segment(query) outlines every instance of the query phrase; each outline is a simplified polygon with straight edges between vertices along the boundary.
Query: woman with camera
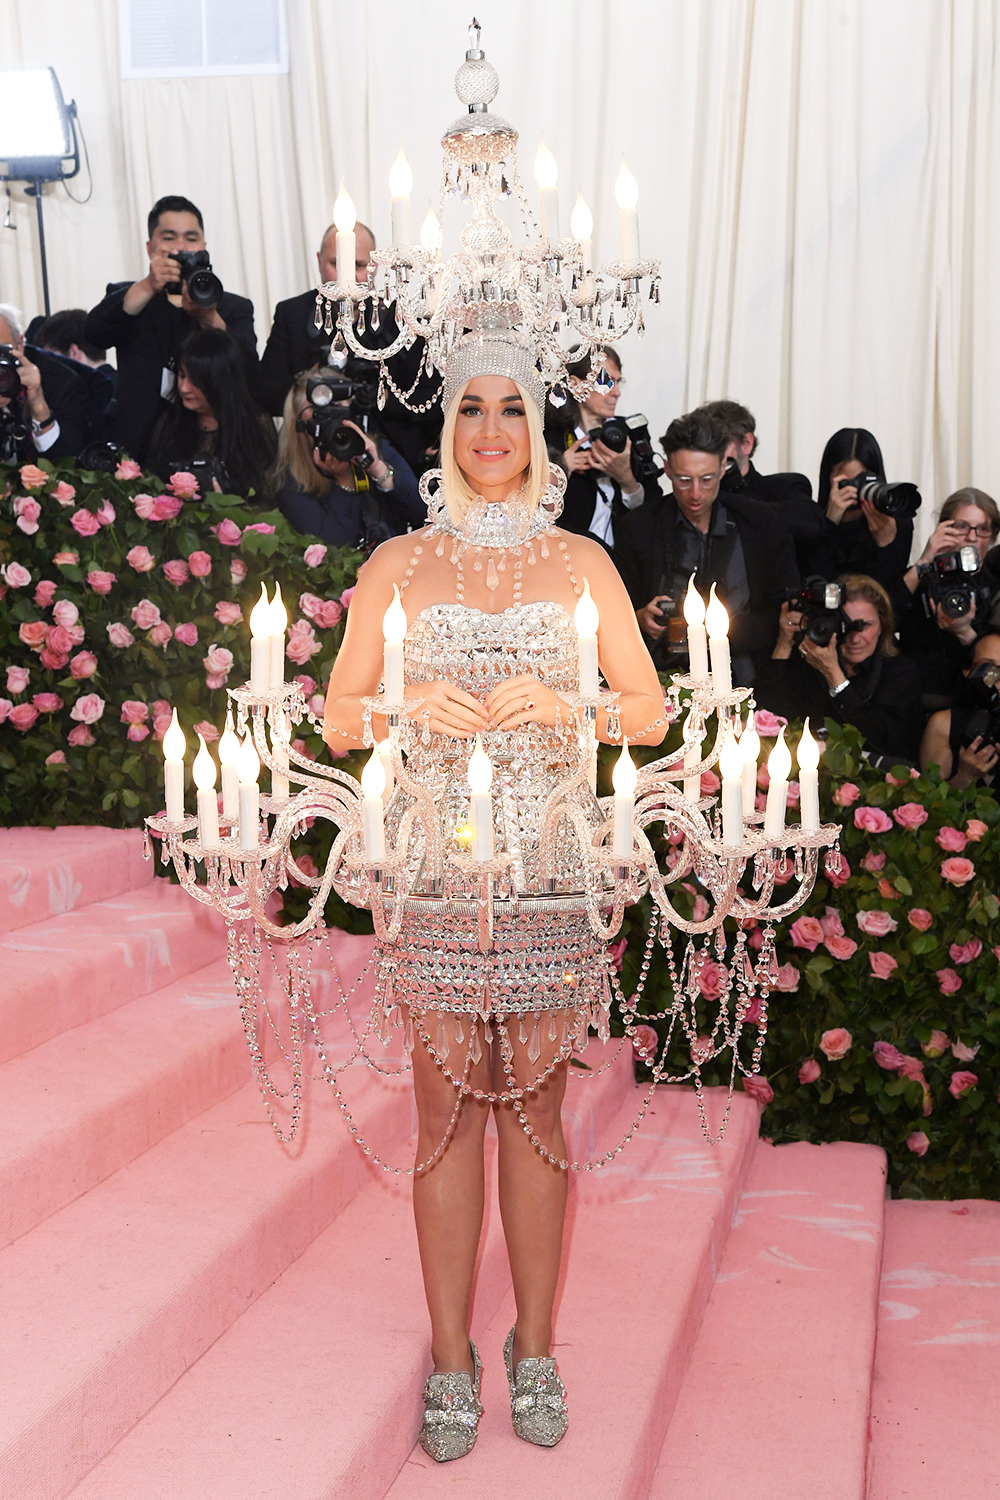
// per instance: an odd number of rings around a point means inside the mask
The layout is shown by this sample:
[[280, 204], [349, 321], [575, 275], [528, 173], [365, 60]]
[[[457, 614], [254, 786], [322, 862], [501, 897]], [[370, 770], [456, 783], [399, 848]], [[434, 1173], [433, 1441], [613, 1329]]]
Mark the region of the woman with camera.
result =
[[818, 607], [801, 598], [782, 605], [778, 638], [769, 663], [760, 671], [754, 692], [759, 705], [793, 720], [808, 716], [815, 726], [828, 718], [859, 728], [873, 754], [916, 765], [921, 723], [919, 708], [919, 678], [916, 666], [895, 647], [892, 609], [887, 593], [876, 580], [862, 575], [850, 575], [840, 578], [841, 601], [836, 611]]
[[269, 472], [274, 462], [276, 443], [273, 421], [259, 410], [249, 391], [242, 352], [230, 332], [209, 327], [192, 332], [182, 343], [178, 357], [176, 386], [153, 431], [148, 466], [164, 480], [179, 469], [195, 473], [203, 488], [269, 503], [273, 494]]
[[825, 523], [820, 536], [808, 549], [808, 571], [829, 579], [845, 572], [872, 577], [892, 595], [908, 563], [913, 534], [913, 515], [888, 515], [868, 500], [860, 498], [856, 481], [863, 475], [871, 475], [884, 484], [887, 479], [881, 449], [873, 434], [866, 429], [844, 428], [837, 431], [827, 443], [822, 456], [816, 499], [825, 510]]
[[964, 668], [950, 708], [933, 714], [927, 724], [920, 747], [920, 766], [925, 772], [933, 764], [955, 789], [965, 789], [977, 784], [992, 785], [1000, 753], [1000, 635], [991, 630], [979, 636], [972, 649], [971, 666]]
[[277, 504], [295, 530], [333, 545], [356, 548], [369, 552], [387, 538], [424, 524], [427, 514], [411, 467], [388, 443], [365, 432], [349, 418], [345, 406], [342, 419], [328, 424], [331, 443], [323, 436], [323, 426], [317, 426], [308, 388], [315, 380], [315, 371], [299, 373], [286, 397], [275, 472]]

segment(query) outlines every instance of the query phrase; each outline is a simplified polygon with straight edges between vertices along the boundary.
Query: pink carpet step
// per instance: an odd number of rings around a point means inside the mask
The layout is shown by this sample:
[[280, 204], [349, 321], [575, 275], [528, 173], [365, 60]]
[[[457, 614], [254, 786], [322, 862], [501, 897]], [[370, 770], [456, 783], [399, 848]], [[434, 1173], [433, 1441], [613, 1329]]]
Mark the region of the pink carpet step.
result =
[[895, 1201], [886, 1205], [886, 1231], [880, 1299], [872, 1412], [872, 1476], [869, 1500], [935, 1500], [955, 1496], [978, 1500], [1000, 1495], [1000, 1424], [997, 1419], [1000, 1384], [1000, 1203], [972, 1199], [966, 1202]]
[[[429, 1366], [427, 1326], [407, 1178], [379, 1177], [361, 1194], [73, 1491], [72, 1500], [225, 1500], [237, 1494], [259, 1500], [341, 1500], [382, 1496], [411, 1451], [419, 1421], [419, 1397]], [[573, 1081], [568, 1088], [567, 1135], [573, 1150], [608, 1135], [625, 1099], [635, 1096], [628, 1053], [592, 1042], [585, 1059], [595, 1065], [612, 1056], [613, 1066], [586, 1081]], [[494, 1192], [490, 1191], [476, 1286], [476, 1327], [489, 1322], [511, 1284]], [[488, 1138], [491, 1173], [495, 1142]], [[408, 1153], [400, 1146], [394, 1158], [404, 1160]]]
[[762, 1142], [758, 1146], [673, 1416], [650, 1493], [650, 1500], [732, 1500], [734, 1494], [780, 1500], [865, 1500], [869, 1409], [884, 1209], [885, 1156], [878, 1148], [848, 1143], [774, 1147]]
[[146, 886], [154, 877], [153, 863], [142, 858], [142, 833], [138, 831], [71, 825], [58, 828], [0, 828], [0, 933], [11, 930]]
[[[739, 1092], [723, 1144], [713, 1147], [701, 1138], [693, 1093], [664, 1087], [637, 1137], [607, 1172], [578, 1179], [558, 1312], [556, 1353], [568, 1392], [571, 1417], [567, 1437], [552, 1451], [536, 1449], [513, 1435], [501, 1347], [514, 1318], [513, 1298], [509, 1295], [478, 1341], [485, 1366], [483, 1397], [486, 1410], [474, 1453], [444, 1470], [415, 1448], [389, 1490], [385, 1500], [439, 1500], [443, 1485], [473, 1500], [509, 1500], [513, 1496], [593, 1497], [597, 1500], [639, 1500], [645, 1496], [726, 1239], [740, 1188], [757, 1140], [759, 1107]], [[627, 1101], [608, 1135], [626, 1130], [637, 1102]], [[721, 1116], [720, 1091], [710, 1091], [709, 1117]], [[326, 1492], [366, 1500], [376, 1490]]]
[[19, 1055], [61, 1033], [166, 985], [225, 954], [225, 927], [222, 919], [166, 880], [158, 879], [140, 888], [10, 931], [0, 938], [0, 1063]]

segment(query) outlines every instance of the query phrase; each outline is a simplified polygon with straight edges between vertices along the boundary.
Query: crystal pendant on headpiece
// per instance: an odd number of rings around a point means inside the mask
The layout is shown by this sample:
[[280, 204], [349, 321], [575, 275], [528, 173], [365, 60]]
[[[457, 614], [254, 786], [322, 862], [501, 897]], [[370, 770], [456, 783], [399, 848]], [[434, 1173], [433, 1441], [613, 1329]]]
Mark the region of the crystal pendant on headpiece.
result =
[[377, 407], [379, 411], [384, 410], [387, 399], [387, 394], [383, 369], [380, 374], [377, 395]]
[[567, 394], [564, 388], [560, 385], [556, 383], [551, 389], [549, 393], [549, 401], [552, 406], [557, 409], [561, 408], [566, 404], [567, 398]]
[[[607, 370], [603, 365], [595, 380], [595, 388], [604, 395], [613, 389], [614, 383]], [[608, 327], [613, 327], [610, 319]]]
[[338, 329], [330, 348], [329, 359], [330, 364], [339, 369], [344, 369], [348, 356], [348, 348], [342, 332]]
[[314, 318], [314, 325], [317, 330], [321, 330], [323, 326], [323, 298], [318, 294], [316, 301], [316, 306]]

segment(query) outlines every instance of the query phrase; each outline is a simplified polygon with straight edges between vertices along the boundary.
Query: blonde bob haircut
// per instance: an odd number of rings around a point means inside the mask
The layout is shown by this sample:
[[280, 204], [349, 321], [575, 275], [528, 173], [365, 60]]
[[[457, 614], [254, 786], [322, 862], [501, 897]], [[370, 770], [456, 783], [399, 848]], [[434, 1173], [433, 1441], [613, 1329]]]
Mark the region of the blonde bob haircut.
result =
[[[461, 402], [470, 386], [477, 377], [472, 377], [453, 398], [446, 412], [442, 430], [440, 451], [444, 499], [451, 518], [456, 524], [461, 525], [470, 506], [476, 497], [476, 492], [469, 484], [455, 457], [454, 450], [455, 430]], [[533, 514], [549, 481], [549, 461], [541, 414], [536, 401], [517, 381], [513, 381], [524, 408], [530, 436], [530, 456], [524, 482], [524, 491], [529, 513]]]

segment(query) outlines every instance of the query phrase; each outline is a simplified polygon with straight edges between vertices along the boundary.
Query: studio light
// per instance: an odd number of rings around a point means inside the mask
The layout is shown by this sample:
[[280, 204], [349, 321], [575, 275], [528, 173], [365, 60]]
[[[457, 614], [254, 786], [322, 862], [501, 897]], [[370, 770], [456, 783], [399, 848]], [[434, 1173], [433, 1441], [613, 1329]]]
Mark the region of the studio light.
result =
[[49, 181], [62, 181], [76, 176], [80, 168], [75, 101], [65, 103], [55, 70], [48, 68], [0, 71], [0, 180], [26, 182], [28, 195], [35, 198], [38, 224], [45, 312], [49, 314], [50, 306], [42, 204], [42, 183]]

